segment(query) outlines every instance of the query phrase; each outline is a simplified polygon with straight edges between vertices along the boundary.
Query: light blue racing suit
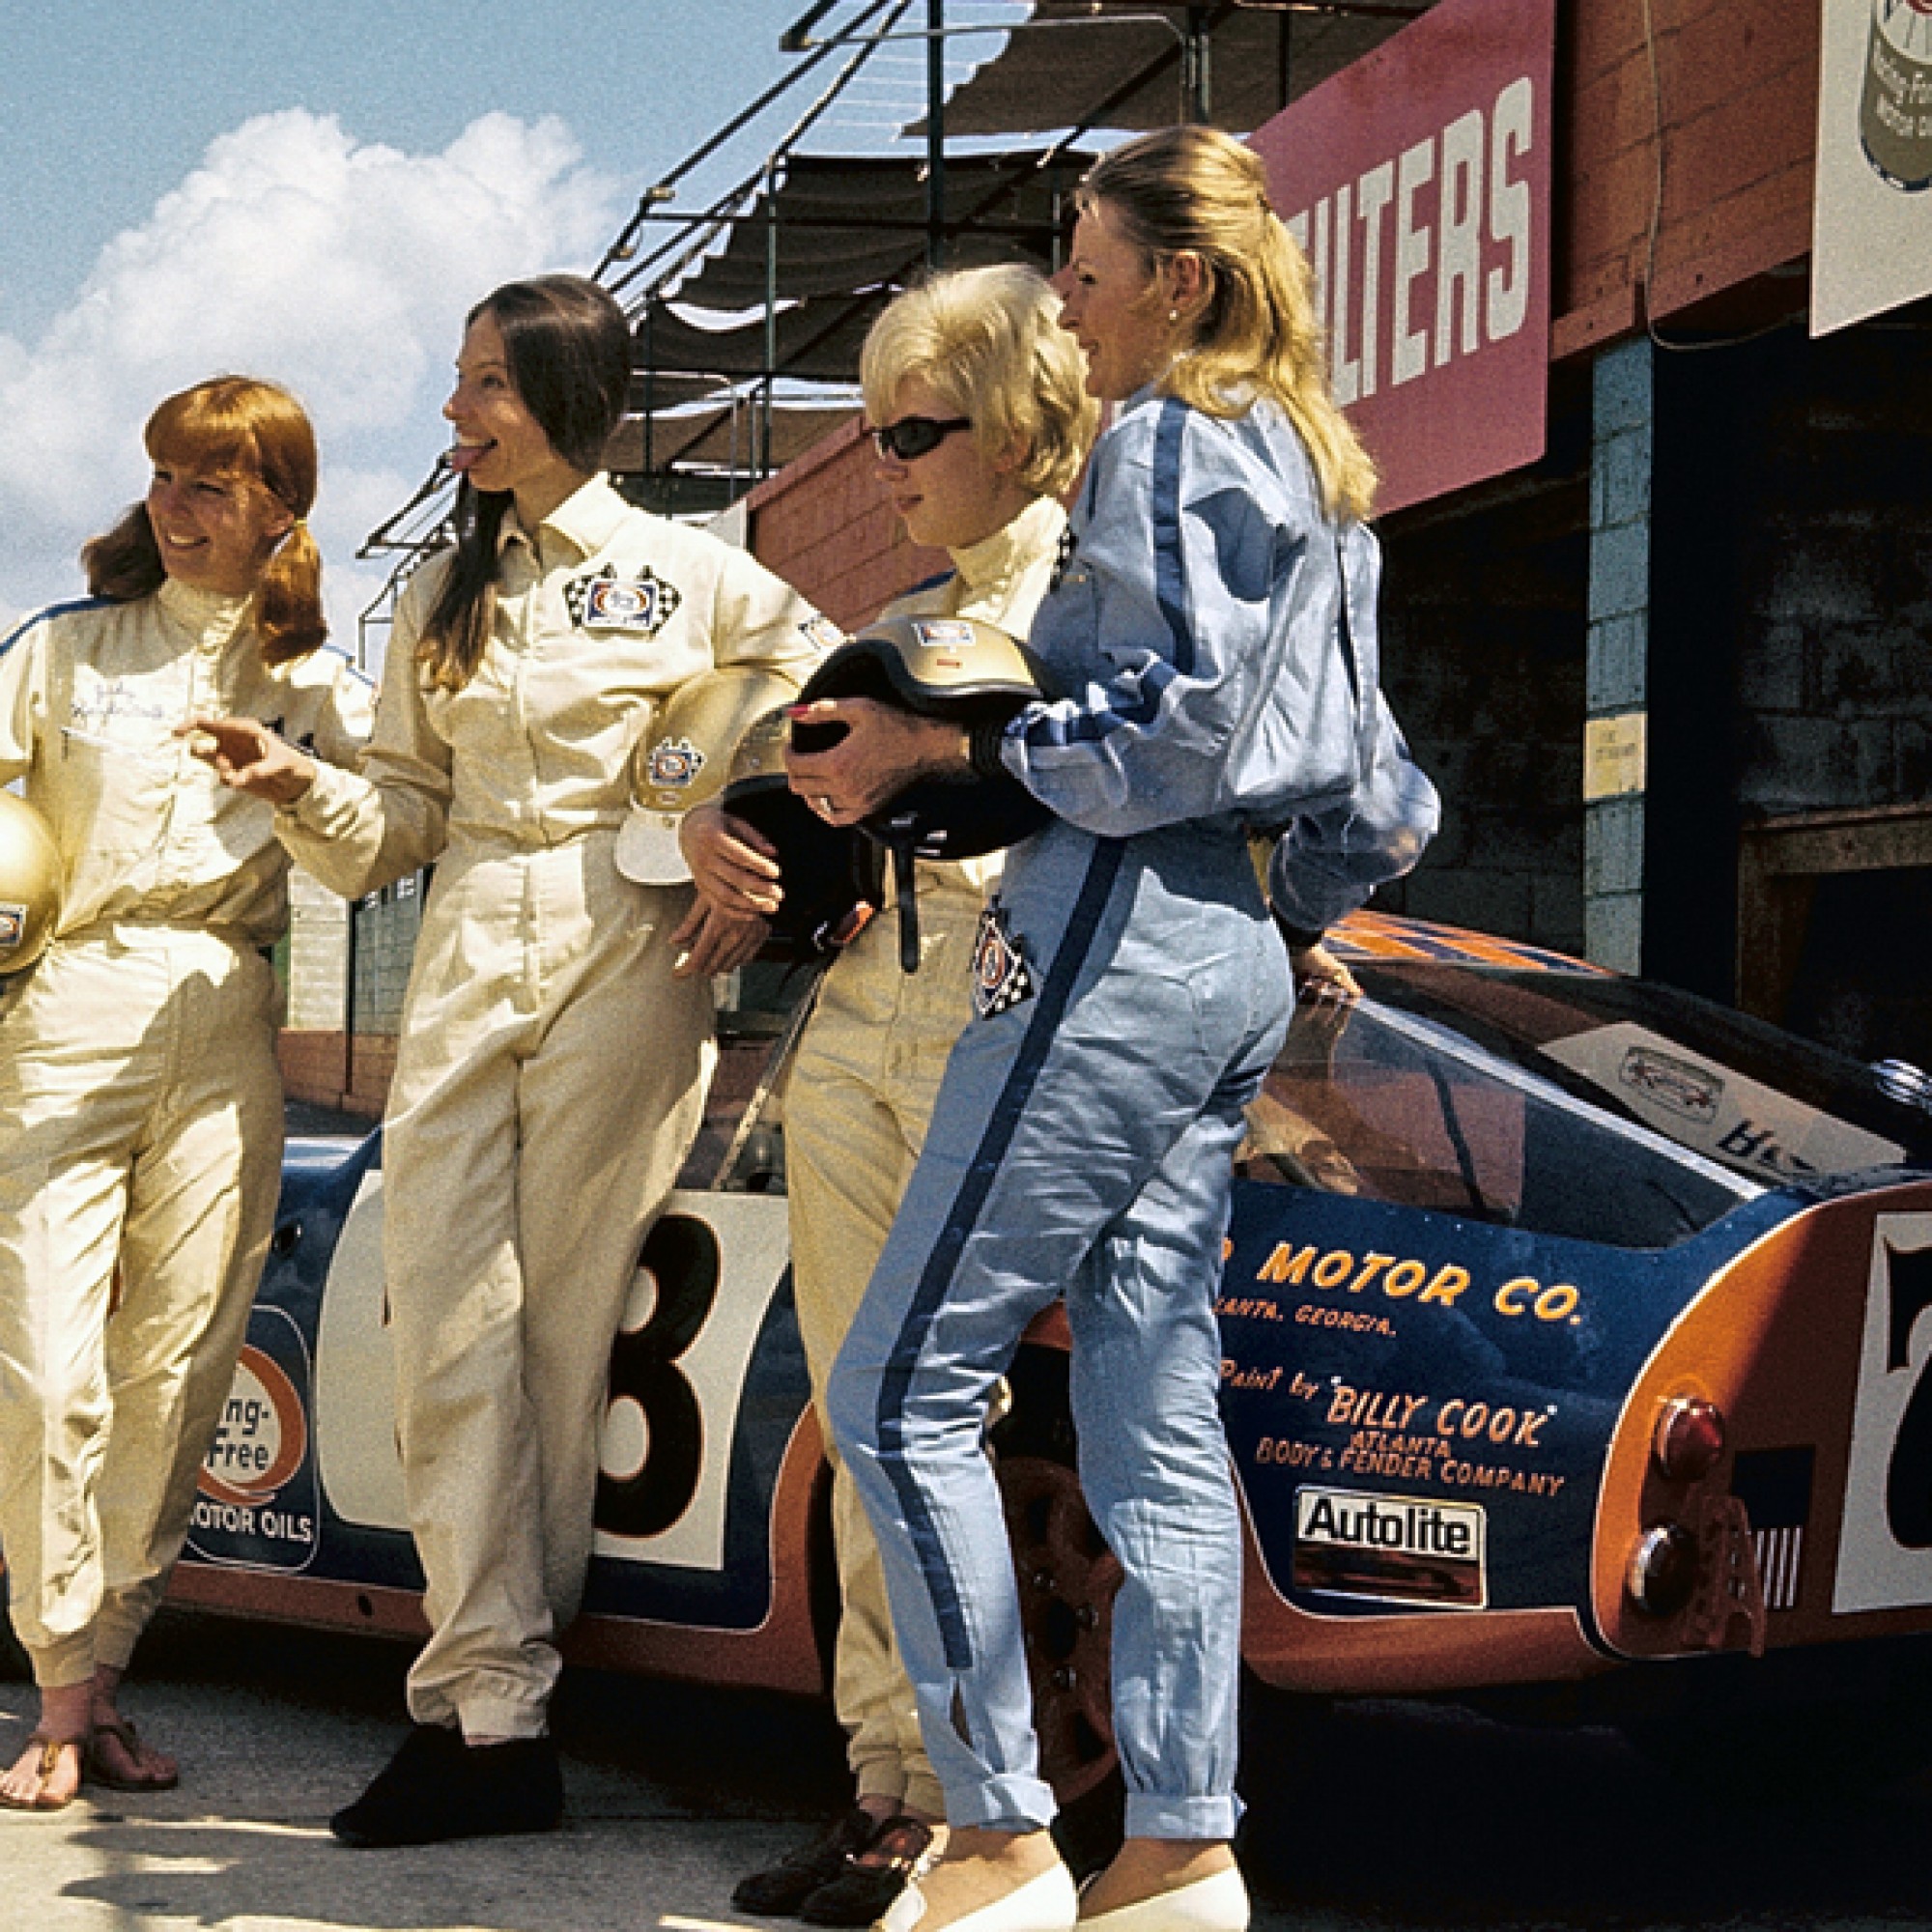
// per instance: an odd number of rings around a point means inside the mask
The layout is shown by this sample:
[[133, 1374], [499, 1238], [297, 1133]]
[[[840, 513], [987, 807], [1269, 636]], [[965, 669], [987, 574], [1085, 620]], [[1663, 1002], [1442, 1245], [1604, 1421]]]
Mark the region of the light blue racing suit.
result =
[[[1019, 1611], [999, 1496], [980, 1438], [988, 1397], [1032, 1316], [1063, 1294], [1072, 1334], [1071, 1394], [1086, 1497], [1125, 1576], [1113, 1614], [1114, 1715], [1132, 1836], [1218, 1839], [1233, 1833], [1242, 1540], [1217, 1405], [1220, 1350], [1212, 1309], [1243, 1110], [1282, 1042], [1293, 1002], [1288, 964], [1246, 850], [1251, 826], [1285, 829], [1274, 868], [1289, 923], [1317, 927], [1413, 864], [1435, 825], [1435, 798], [1373, 691], [1378, 549], [1370, 532], [1327, 520], [1299, 437], [1270, 404], [1230, 423], [1143, 390], [1096, 445], [1062, 571], [1031, 634], [1058, 697], [1032, 705], [976, 757], [996, 756], [1058, 815], [1011, 855], [976, 950], [976, 1016], [951, 1057], [922, 1157], [830, 1385], [832, 1426], [879, 1536], [898, 1637], [952, 1824], [1026, 1831], [1050, 1821], [1054, 1803], [1038, 1770]], [[1337, 617], [1345, 551], [1351, 602], [1346, 634]]]

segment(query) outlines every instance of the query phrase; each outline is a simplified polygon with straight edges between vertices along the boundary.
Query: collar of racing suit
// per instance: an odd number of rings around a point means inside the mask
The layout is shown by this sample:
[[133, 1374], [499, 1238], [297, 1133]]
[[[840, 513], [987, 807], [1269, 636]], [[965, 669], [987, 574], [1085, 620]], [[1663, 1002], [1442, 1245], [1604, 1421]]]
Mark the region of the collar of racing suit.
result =
[[959, 579], [961, 595], [954, 601], [957, 610], [1003, 605], [1015, 580], [1058, 536], [1057, 526], [1065, 517], [1055, 498], [1039, 497], [981, 543], [949, 552]]
[[156, 604], [172, 627], [185, 634], [195, 648], [213, 655], [224, 649], [252, 613], [253, 594], [240, 597], [204, 589], [168, 578], [156, 593]]
[[497, 555], [513, 543], [523, 543], [537, 551], [546, 532], [559, 536], [585, 557], [593, 555], [615, 536], [626, 519], [636, 512], [601, 472], [582, 485], [545, 518], [536, 533], [525, 530], [513, 506], [506, 514], [498, 535]]

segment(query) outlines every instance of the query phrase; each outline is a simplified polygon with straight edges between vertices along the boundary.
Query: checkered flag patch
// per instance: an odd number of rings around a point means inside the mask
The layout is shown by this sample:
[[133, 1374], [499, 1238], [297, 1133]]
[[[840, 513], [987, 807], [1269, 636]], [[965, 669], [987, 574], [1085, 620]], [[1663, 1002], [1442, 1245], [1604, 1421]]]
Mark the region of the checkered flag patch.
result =
[[1037, 987], [1024, 954], [1024, 942], [1009, 930], [1004, 908], [996, 897], [983, 908], [977, 932], [974, 958], [974, 1005], [980, 1020], [993, 1017], [1033, 997]]

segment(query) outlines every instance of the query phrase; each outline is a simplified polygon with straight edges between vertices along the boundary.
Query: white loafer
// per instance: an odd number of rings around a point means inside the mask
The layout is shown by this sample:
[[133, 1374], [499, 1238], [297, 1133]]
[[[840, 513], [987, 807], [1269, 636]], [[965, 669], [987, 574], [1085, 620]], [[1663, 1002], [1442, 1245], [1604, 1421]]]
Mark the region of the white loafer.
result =
[[1078, 1919], [1078, 1932], [1246, 1932], [1250, 1919], [1250, 1901], [1238, 1868], [1231, 1867], [1141, 1901]]
[[[1057, 1864], [999, 1899], [953, 1921], [945, 1932], [1073, 1932], [1078, 1915], [1078, 1901], [1073, 1880], [1064, 1864]], [[927, 1904], [916, 1882], [909, 1883], [883, 1918], [874, 1922], [873, 1932], [912, 1932], [924, 1917]]]

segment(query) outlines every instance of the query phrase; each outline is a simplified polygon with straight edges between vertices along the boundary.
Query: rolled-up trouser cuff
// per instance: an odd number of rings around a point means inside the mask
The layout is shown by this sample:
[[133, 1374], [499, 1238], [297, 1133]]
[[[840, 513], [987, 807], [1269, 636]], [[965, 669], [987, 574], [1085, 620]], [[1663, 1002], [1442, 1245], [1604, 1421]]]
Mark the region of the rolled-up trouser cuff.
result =
[[[946, 1814], [949, 1825], [957, 1828], [980, 1827], [1018, 1833], [1050, 1827], [1057, 1809], [1050, 1786], [1038, 1778], [1008, 1774], [987, 1778], [948, 1801]], [[960, 1799], [967, 1801], [962, 1810]]]
[[493, 1698], [462, 1699], [459, 1710], [461, 1727], [466, 1738], [523, 1739], [540, 1738], [548, 1734], [545, 1706]]
[[94, 1634], [91, 1631], [43, 1649], [33, 1649], [28, 1652], [36, 1687], [43, 1690], [68, 1689], [92, 1680], [96, 1665]]
[[852, 1765], [856, 1798], [862, 1801], [869, 1798], [889, 1801], [895, 1809], [902, 1809], [906, 1792], [906, 1781], [902, 1769], [889, 1760], [881, 1758]]
[[97, 1623], [92, 1647], [95, 1666], [127, 1671], [146, 1621], [130, 1623], [115, 1618], [110, 1610], [105, 1611]]
[[922, 1765], [907, 1771], [904, 1790], [899, 1802], [901, 1810], [925, 1818], [945, 1818], [947, 1807], [943, 1787], [928, 1766]]
[[1128, 1792], [1124, 1809], [1124, 1836], [1131, 1838], [1223, 1841], [1232, 1839], [1244, 1807], [1236, 1796], [1188, 1798]]

